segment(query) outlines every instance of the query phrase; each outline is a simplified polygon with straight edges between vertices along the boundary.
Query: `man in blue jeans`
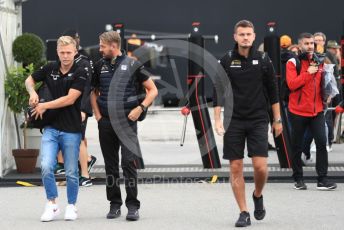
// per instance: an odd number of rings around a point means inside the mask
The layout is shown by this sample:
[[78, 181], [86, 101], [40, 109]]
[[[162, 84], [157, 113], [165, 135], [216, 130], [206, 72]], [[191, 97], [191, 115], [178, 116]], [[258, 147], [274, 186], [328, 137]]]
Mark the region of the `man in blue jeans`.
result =
[[[58, 39], [57, 46], [57, 52], [59, 57], [59, 61], [48, 64], [42, 67], [27, 78], [25, 83], [27, 90], [30, 95], [29, 103], [31, 107], [34, 107], [33, 114], [37, 120], [39, 118], [44, 118], [44, 113], [50, 109], [56, 109], [58, 112], [54, 118], [44, 129], [41, 144], [41, 161], [42, 179], [48, 202], [41, 217], [41, 221], [50, 221], [57, 217], [60, 211], [55, 199], [58, 197], [57, 188], [54, 175], [54, 168], [58, 151], [61, 150], [65, 161], [65, 165], [67, 185], [67, 192], [68, 204], [65, 211], [65, 220], [75, 220], [77, 217], [77, 210], [75, 206], [77, 199], [79, 184], [78, 165], [79, 149], [81, 138], [81, 116], [80, 107], [81, 97], [87, 77], [86, 71], [82, 68], [78, 68], [74, 63], [74, 57], [77, 53], [75, 40], [71, 37], [67, 36], [63, 36]], [[43, 82], [49, 90], [54, 100], [42, 103], [34, 88], [36, 82]]]

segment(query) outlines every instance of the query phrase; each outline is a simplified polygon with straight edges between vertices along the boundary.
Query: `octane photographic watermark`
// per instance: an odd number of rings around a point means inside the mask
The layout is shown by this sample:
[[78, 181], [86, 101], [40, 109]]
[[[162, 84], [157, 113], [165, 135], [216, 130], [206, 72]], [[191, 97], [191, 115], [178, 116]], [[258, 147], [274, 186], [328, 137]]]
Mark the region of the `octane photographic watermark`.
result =
[[158, 184], [164, 187], [175, 187], [180, 184], [180, 187], [184, 187], [188, 185], [192, 186], [196, 183], [203, 184], [218, 184], [228, 187], [228, 178], [220, 177], [222, 178], [217, 178], [216, 182], [209, 181], [209, 178], [199, 177], [190, 177], [176, 176], [170, 177], [163, 175], [154, 175], [148, 178], [139, 178], [135, 179], [133, 178], [129, 179], [125, 178], [116, 178], [112, 175], [106, 175], [106, 186], [110, 188], [113, 187], [118, 187], [122, 184], [126, 184], [126, 186], [130, 187], [134, 187], [138, 184], [142, 184], [140, 185], [149, 187], [152, 185]]

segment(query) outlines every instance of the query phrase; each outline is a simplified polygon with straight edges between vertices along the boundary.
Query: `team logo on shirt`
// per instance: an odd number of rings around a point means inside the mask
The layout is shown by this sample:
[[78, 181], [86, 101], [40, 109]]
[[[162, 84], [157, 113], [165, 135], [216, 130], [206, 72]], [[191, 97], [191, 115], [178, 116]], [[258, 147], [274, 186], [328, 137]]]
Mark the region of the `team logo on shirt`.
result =
[[52, 71], [51, 76], [53, 79], [53, 80], [57, 80], [60, 76], [57, 72], [57, 74], [54, 73], [54, 71]]
[[121, 65], [121, 70], [125, 70], [123, 71], [127, 70], [128, 66], [126, 65]]
[[230, 67], [235, 68], [241, 68], [241, 61], [239, 60], [232, 60], [231, 65]]
[[101, 69], [101, 73], [108, 73], [109, 71], [109, 70], [108, 66], [104, 65], [103, 65]]
[[254, 65], [258, 65], [259, 61], [258, 63], [258, 60], [252, 60], [252, 64]]

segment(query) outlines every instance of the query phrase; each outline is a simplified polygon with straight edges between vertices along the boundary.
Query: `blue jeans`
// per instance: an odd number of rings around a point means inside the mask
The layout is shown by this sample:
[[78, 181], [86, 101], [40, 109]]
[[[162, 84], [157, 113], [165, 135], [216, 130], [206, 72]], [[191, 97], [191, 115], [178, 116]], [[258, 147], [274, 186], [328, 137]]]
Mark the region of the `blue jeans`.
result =
[[54, 170], [57, 160], [57, 155], [59, 150], [61, 150], [64, 158], [64, 163], [67, 185], [67, 192], [68, 204], [75, 204], [77, 199], [79, 184], [78, 163], [79, 153], [79, 149], [81, 138], [81, 133], [69, 133], [61, 131], [51, 127], [46, 127], [44, 130], [41, 143], [41, 161], [42, 179], [48, 200], [52, 200], [58, 197], [57, 188], [54, 174]]

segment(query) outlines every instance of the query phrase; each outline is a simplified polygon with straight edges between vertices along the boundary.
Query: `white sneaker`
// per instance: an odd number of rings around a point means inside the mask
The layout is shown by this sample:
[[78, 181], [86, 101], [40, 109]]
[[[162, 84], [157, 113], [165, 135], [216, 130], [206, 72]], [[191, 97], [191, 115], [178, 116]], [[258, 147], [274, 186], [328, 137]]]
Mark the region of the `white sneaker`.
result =
[[310, 154], [310, 158], [309, 159], [305, 159], [305, 163], [306, 165], [314, 162], [314, 158], [313, 158], [312, 154]]
[[76, 209], [75, 205], [71, 204], [68, 204], [66, 207], [64, 219], [67, 220], [76, 220], [77, 218], [77, 207]]
[[48, 202], [45, 207], [44, 213], [42, 214], [41, 219], [42, 222], [46, 222], [54, 220], [60, 213], [60, 209], [59, 209], [57, 204], [53, 204], [52, 202]]
[[310, 152], [316, 152], [316, 145], [314, 143], [311, 147]]
[[333, 151], [332, 146], [327, 145], [326, 148], [327, 148], [327, 152], [332, 152]]
[[302, 161], [305, 166], [306, 164], [306, 155], [303, 153], [301, 153], [301, 161]]
[[301, 159], [305, 166], [311, 163], [313, 163], [314, 159], [312, 155], [313, 154], [311, 154], [309, 159], [307, 159], [306, 155], [303, 153], [302, 152]]

